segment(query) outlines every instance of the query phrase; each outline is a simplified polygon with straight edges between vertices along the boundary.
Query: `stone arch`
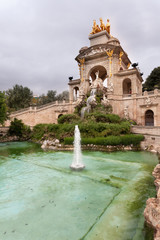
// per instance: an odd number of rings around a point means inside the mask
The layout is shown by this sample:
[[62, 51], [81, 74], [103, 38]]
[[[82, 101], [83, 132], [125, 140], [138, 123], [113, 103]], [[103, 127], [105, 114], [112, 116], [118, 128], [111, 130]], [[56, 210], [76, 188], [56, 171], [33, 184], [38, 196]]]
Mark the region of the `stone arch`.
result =
[[58, 116], [58, 120], [62, 115], [63, 117], [63, 114], [59, 114]]
[[153, 111], [149, 109], [149, 111], [148, 109], [145, 113], [145, 126], [154, 126], [154, 112]]
[[73, 89], [73, 101], [77, 101], [77, 100], [79, 97], [79, 87], [75, 86]]
[[107, 77], [107, 71], [105, 67], [101, 65], [98, 65], [93, 67], [89, 70], [88, 74], [87, 78], [88, 77], [89, 80], [91, 78], [93, 82], [96, 78], [96, 74], [95, 74], [98, 70], [99, 72], [99, 78], [100, 78], [104, 81]]
[[127, 78], [123, 80], [123, 95], [128, 94], [132, 94], [132, 84], [131, 79]]

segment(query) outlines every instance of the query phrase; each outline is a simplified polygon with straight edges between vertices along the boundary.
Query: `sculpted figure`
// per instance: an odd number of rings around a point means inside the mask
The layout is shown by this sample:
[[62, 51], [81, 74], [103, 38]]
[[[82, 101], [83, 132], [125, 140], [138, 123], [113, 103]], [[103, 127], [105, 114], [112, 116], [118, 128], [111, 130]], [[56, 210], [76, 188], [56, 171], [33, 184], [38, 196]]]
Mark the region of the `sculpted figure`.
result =
[[129, 114], [128, 107], [127, 105], [124, 109], [124, 115], [125, 119], [129, 119]]
[[103, 98], [101, 101], [101, 104], [105, 106], [108, 106], [109, 105], [109, 101], [106, 97], [104, 93]]
[[102, 31], [105, 30], [106, 30], [105, 24], [104, 23], [101, 17], [100, 20], [100, 27]]
[[109, 92], [113, 92], [114, 89], [113, 84], [114, 83], [110, 82], [107, 87], [107, 91]]
[[110, 35], [110, 24], [109, 19], [107, 19], [106, 30]]
[[97, 25], [95, 20], [93, 20], [93, 24], [92, 31], [90, 34], [94, 34], [100, 32], [101, 30], [98, 25]]
[[98, 71], [94, 74], [96, 75], [96, 79], [100, 78], [99, 77], [99, 71]]

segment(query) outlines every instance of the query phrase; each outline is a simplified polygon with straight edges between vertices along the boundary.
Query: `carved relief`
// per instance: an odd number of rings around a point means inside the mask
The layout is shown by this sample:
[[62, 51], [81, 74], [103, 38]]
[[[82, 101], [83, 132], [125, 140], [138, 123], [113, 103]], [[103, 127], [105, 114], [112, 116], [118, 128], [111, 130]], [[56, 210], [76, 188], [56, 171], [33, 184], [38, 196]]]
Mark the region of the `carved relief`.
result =
[[112, 93], [114, 90], [113, 84], [114, 83], [110, 82], [107, 87], [107, 92], [108, 92]]
[[150, 100], [149, 95], [145, 100], [145, 104], [146, 104], [148, 108], [152, 103], [151, 98]]
[[129, 114], [128, 107], [127, 105], [124, 109], [124, 117], [125, 119], [129, 119]]
[[59, 113], [66, 112], [69, 110], [67, 108], [63, 106], [59, 106], [58, 109], [55, 110], [55, 112], [61, 112]]
[[83, 57], [91, 56], [97, 54], [98, 53], [102, 53], [106, 51], [106, 48], [102, 47], [99, 47], [95, 49], [92, 48], [91, 51], [88, 52], [83, 55]]

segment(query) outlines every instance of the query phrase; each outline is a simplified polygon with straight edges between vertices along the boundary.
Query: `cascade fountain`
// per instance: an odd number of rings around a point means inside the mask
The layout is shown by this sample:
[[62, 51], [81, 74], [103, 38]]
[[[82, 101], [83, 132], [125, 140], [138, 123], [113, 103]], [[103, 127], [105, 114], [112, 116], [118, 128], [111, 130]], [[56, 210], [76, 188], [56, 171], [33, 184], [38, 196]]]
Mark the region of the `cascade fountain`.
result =
[[76, 170], [80, 170], [84, 168], [85, 168], [85, 166], [82, 161], [81, 146], [81, 141], [80, 132], [78, 126], [78, 125], [75, 126], [74, 137], [74, 155], [72, 164], [70, 166], [71, 169]]

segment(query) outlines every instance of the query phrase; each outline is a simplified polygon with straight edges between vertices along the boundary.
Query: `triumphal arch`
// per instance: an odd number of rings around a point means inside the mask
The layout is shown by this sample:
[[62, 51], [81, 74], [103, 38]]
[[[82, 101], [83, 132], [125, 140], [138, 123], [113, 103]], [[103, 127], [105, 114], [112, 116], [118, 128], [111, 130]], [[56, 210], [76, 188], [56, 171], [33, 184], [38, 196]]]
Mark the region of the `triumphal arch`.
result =
[[112, 105], [113, 113], [120, 115], [122, 117], [134, 120], [140, 125], [149, 125], [160, 126], [160, 114], [158, 115], [160, 108], [160, 99], [159, 90], [157, 89], [151, 92], [146, 91], [142, 94], [142, 75], [136, 63], [132, 65], [128, 55], [122, 47], [119, 40], [111, 35], [110, 30], [110, 24], [108, 19], [106, 26], [101, 18], [99, 27], [94, 20], [91, 33], [89, 35], [90, 46], [82, 47], [79, 51], [79, 53], [75, 59], [78, 63], [80, 74], [80, 79], [74, 80], [70, 79], [69, 84], [70, 102], [75, 103], [86, 95], [95, 85], [103, 90], [104, 96], [107, 100], [108, 104]]
[[[103, 98], [101, 102], [103, 104], [111, 104], [114, 113], [119, 115], [123, 118], [135, 120], [139, 126], [160, 126], [160, 93], [158, 89], [150, 92], [146, 91], [142, 93], [142, 81], [143, 83], [142, 75], [135, 62], [132, 65], [128, 55], [122, 47], [118, 39], [111, 35], [109, 19], [105, 25], [101, 17], [99, 26], [94, 19], [93, 26], [89, 36], [90, 45], [83, 47], [79, 50], [79, 53], [75, 59], [78, 63], [80, 78], [73, 80], [72, 76], [69, 79], [69, 101], [57, 102], [58, 101], [42, 106], [34, 106], [15, 112], [10, 115], [10, 121], [14, 119], [15, 117], [22, 120], [27, 125], [33, 126], [39, 123], [56, 123], [59, 116], [69, 113], [73, 113], [76, 106], [85, 98], [89, 95], [94, 95], [97, 89], [100, 89], [103, 93]], [[5, 124], [9, 126], [9, 121]]]

